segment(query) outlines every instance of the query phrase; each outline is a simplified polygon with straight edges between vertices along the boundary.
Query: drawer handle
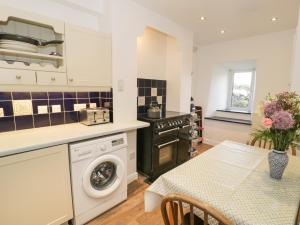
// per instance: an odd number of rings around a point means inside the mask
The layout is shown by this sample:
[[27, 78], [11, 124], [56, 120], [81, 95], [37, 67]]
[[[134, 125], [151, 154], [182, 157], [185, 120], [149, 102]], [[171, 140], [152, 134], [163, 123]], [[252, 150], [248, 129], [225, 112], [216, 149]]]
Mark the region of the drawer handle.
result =
[[69, 81], [72, 82], [75, 80], [73, 78], [69, 78]]
[[55, 77], [51, 77], [51, 81], [55, 81], [57, 79]]
[[22, 77], [21, 75], [16, 75], [16, 79], [20, 80]]

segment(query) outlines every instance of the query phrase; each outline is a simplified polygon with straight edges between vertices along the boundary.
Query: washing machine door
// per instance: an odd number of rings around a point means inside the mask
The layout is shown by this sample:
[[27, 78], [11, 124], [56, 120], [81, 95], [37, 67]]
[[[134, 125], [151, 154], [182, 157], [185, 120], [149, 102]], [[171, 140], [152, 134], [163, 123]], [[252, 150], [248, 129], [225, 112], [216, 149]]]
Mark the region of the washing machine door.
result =
[[85, 172], [83, 176], [83, 186], [84, 190], [88, 196], [95, 198], [101, 198], [109, 195], [113, 192], [119, 187], [121, 183], [124, 178], [124, 163], [117, 157], [113, 155], [105, 155], [96, 159], [90, 163]]

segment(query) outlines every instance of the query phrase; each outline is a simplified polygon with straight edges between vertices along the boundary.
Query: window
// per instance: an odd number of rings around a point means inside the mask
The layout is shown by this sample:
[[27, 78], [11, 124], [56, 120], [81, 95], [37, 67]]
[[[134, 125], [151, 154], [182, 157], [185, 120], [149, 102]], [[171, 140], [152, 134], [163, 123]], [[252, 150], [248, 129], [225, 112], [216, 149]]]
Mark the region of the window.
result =
[[251, 112], [253, 97], [254, 92], [255, 70], [251, 70], [247, 71], [231, 71], [230, 74], [231, 79], [229, 80], [231, 81], [229, 87], [228, 108], [230, 110], [247, 112]]

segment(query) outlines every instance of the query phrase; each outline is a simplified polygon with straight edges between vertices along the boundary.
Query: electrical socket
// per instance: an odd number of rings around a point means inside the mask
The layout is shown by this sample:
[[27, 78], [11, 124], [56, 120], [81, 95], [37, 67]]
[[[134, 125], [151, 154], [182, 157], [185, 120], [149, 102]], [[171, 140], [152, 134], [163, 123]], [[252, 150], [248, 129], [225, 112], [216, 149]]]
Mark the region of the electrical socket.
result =
[[4, 113], [4, 109], [2, 108], [0, 108], [0, 117], [4, 117], [5, 116]]
[[134, 160], [136, 156], [135, 157], [135, 152], [131, 152], [130, 154], [129, 152], [129, 160]]
[[52, 105], [52, 113], [60, 113], [61, 111], [61, 105]]
[[48, 106], [46, 105], [41, 105], [43, 106], [38, 106], [38, 114], [47, 114], [48, 112]]
[[86, 104], [74, 104], [74, 111], [80, 111], [81, 109], [85, 109], [86, 108]]
[[18, 116], [31, 115], [33, 114], [32, 105], [32, 101], [30, 100], [13, 100], [13, 106], [14, 116]]

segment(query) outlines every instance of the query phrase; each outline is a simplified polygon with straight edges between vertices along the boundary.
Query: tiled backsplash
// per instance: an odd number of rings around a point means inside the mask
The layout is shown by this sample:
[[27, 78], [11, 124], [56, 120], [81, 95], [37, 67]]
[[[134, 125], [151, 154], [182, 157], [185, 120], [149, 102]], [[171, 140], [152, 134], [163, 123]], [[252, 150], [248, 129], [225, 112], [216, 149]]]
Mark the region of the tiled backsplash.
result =
[[78, 112], [80, 108], [96, 107], [106, 107], [110, 109], [111, 113], [111, 121], [112, 119], [112, 91], [108, 92], [0, 92], [0, 132], [2, 132], [40, 127], [51, 126], [63, 124], [79, 122], [79, 114]]
[[139, 114], [146, 113], [152, 101], [157, 101], [160, 106], [161, 104], [162, 112], [166, 111], [166, 80], [162, 80], [144, 79], [138, 78], [137, 81], [138, 92], [137, 103], [137, 113]]

